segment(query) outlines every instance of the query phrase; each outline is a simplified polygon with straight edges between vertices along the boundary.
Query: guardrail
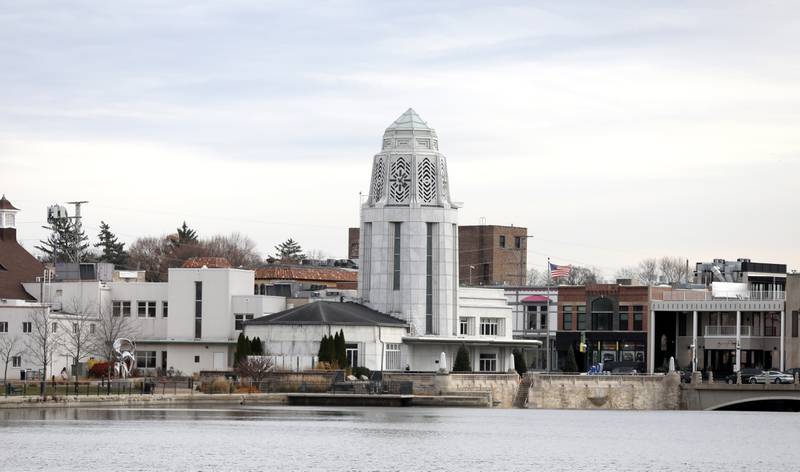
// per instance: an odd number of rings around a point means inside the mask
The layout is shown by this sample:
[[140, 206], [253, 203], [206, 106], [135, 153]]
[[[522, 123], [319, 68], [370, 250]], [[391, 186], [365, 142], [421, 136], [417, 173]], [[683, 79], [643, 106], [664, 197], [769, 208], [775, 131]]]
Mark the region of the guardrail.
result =
[[[727, 326], [705, 326], [704, 337], [736, 337], [736, 326]], [[751, 326], [740, 326], [740, 337], [751, 337]]]

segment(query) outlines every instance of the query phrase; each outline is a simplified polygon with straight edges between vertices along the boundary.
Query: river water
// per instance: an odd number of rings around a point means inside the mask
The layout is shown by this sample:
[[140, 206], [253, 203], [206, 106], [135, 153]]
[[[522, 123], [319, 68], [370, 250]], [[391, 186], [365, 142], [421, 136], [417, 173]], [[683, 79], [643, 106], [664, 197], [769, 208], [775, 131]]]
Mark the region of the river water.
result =
[[499, 471], [522, 470], [553, 471], [800, 471], [800, 455], [796, 454], [800, 433], [800, 414], [755, 412], [668, 412], [389, 408], [196, 407], [192, 408], [136, 408], [0, 410], [0, 471], [54, 470], [101, 471], [170, 470], [250, 470], [289, 471], [298, 470]]

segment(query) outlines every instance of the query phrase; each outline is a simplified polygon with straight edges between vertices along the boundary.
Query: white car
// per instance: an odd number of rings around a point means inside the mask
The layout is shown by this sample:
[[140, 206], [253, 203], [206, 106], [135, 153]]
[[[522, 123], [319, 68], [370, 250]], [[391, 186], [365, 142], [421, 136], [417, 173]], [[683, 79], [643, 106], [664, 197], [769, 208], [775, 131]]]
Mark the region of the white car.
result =
[[784, 384], [790, 384], [794, 382], [794, 376], [774, 370], [770, 370], [754, 376], [750, 377], [749, 383], [754, 384], [763, 384], [767, 383]]

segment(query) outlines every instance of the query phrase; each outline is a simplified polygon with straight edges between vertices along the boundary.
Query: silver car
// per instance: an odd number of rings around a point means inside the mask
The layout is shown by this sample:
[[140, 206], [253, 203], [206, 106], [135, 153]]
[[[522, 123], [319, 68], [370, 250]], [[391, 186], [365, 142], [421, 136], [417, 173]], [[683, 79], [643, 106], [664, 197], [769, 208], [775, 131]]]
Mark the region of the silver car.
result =
[[774, 370], [769, 370], [757, 375], [752, 376], [749, 380], [749, 383], [754, 384], [763, 384], [767, 383], [784, 384], [790, 384], [794, 382], [794, 376]]

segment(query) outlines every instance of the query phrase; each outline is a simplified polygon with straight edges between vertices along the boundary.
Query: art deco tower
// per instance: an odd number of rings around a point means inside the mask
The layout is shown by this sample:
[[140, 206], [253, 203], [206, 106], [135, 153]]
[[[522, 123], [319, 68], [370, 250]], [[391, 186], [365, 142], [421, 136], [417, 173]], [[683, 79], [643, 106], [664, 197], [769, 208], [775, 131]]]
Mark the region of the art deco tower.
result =
[[429, 335], [448, 336], [456, 334], [456, 317], [458, 270], [458, 253], [457, 206], [451, 201], [445, 156], [440, 153], [437, 133], [410, 108], [387, 128], [383, 136], [381, 152], [374, 156], [369, 196], [361, 211], [359, 290], [363, 302], [376, 310], [402, 318], [411, 324], [412, 335]]

